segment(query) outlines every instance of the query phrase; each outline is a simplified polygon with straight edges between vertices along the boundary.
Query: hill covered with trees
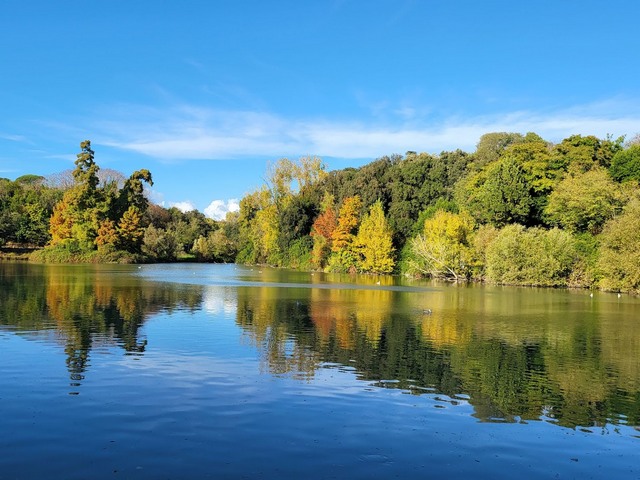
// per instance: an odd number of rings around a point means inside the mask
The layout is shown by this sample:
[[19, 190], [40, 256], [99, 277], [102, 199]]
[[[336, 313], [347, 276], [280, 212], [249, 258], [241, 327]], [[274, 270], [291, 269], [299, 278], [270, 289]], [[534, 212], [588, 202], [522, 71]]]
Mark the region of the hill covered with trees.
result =
[[475, 152], [452, 151], [436, 154], [408, 152], [404, 155], [385, 156], [361, 167], [328, 172], [320, 159], [308, 156], [295, 161], [282, 159], [268, 167], [265, 185], [241, 199], [239, 212], [229, 214], [224, 222], [214, 221], [195, 211], [185, 213], [151, 204], [144, 194], [144, 183], [152, 184], [151, 173], [141, 169], [127, 178], [113, 174], [101, 177], [88, 141], [82, 143], [72, 181], [61, 187], [42, 177], [30, 176], [0, 181], [0, 242], [48, 245], [35, 256], [43, 261], [171, 261], [186, 258], [202, 261], [228, 261], [312, 270], [381, 274], [396, 273], [454, 280], [474, 280], [506, 284], [602, 288], [615, 291], [640, 292], [640, 141], [575, 135], [554, 144], [533, 133], [524, 134], [499, 132], [482, 135]]

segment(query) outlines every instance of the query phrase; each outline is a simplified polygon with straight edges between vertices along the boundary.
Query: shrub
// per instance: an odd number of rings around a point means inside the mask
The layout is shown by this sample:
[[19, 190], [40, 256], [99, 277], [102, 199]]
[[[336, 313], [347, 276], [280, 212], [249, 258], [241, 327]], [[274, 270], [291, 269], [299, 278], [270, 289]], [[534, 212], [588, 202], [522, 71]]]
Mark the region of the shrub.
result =
[[570, 275], [577, 260], [577, 252], [574, 238], [568, 233], [558, 229], [546, 230], [539, 228], [526, 229], [522, 226], [514, 224], [503, 228], [488, 247], [486, 257], [487, 261], [486, 270], [487, 279], [494, 283], [518, 285], [547, 286], [566, 286]]
[[174, 232], [169, 232], [163, 229], [154, 227], [153, 225], [149, 225], [146, 229], [144, 234], [142, 246], [142, 252], [152, 260], [163, 261], [171, 261], [175, 260], [180, 252], [180, 248]]
[[640, 201], [635, 200], [628, 205], [623, 214], [607, 223], [600, 237], [600, 244], [598, 264], [599, 271], [601, 275], [600, 286], [605, 290], [640, 292]]

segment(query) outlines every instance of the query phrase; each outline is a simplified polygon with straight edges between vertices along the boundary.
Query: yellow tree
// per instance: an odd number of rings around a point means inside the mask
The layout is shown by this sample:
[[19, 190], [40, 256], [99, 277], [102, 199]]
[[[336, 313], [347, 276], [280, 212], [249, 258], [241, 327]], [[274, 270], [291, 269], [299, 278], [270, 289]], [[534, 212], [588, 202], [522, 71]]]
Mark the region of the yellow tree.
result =
[[59, 244], [72, 237], [73, 220], [68, 202], [64, 198], [54, 206], [53, 213], [50, 219], [50, 229], [51, 239], [50, 244], [53, 245]]
[[97, 235], [95, 242], [99, 249], [103, 248], [115, 247], [118, 241], [118, 231], [115, 222], [111, 220], [107, 219], [107, 220], [102, 221], [98, 230]]
[[354, 242], [359, 220], [360, 211], [362, 203], [360, 197], [357, 195], [352, 197], [348, 197], [344, 199], [342, 207], [340, 208], [336, 227], [333, 231], [331, 238], [332, 243], [331, 248], [332, 253], [329, 259], [328, 269], [333, 271], [350, 272], [356, 271], [358, 260], [357, 254], [354, 249]]
[[332, 252], [339, 252], [350, 246], [353, 242], [358, 224], [360, 211], [362, 204], [360, 197], [358, 195], [345, 198], [339, 212], [337, 224], [332, 234]]
[[298, 184], [299, 190], [302, 190], [307, 187], [314, 185], [326, 176], [325, 165], [319, 157], [312, 156], [314, 157], [306, 156], [308, 157], [301, 157], [294, 166], [293, 171], [293, 176]]
[[472, 248], [473, 220], [467, 212], [456, 214], [439, 209], [433, 217], [425, 221], [423, 233], [412, 239], [410, 244], [413, 258], [410, 262], [410, 271], [437, 278], [443, 278], [455, 280], [463, 279], [470, 276], [473, 262]]
[[238, 261], [242, 263], [264, 263], [277, 257], [279, 253], [278, 240], [278, 214], [276, 205], [272, 201], [272, 191], [264, 187], [242, 198], [240, 205], [240, 213], [239, 217], [240, 231], [240, 237], [243, 244], [238, 255]]
[[355, 249], [360, 255], [359, 270], [368, 273], [386, 274], [392, 272], [395, 264], [394, 257], [394, 248], [392, 242], [392, 231], [385, 217], [381, 201], [377, 201], [370, 208], [369, 212], [364, 217], [358, 230], [354, 243]]
[[138, 211], [135, 207], [131, 206], [123, 215], [118, 224], [118, 241], [120, 248], [127, 251], [136, 252], [140, 250], [141, 245], [144, 234], [144, 229], [141, 221], [141, 217]]

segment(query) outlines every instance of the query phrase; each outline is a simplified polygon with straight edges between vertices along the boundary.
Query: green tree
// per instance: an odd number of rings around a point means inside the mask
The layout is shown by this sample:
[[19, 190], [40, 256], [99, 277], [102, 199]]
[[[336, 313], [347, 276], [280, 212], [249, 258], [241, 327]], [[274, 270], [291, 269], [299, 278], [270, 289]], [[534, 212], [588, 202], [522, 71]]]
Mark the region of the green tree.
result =
[[80, 143], [81, 151], [77, 156], [76, 167], [72, 172], [73, 184], [64, 193], [63, 197], [54, 209], [50, 220], [51, 246], [71, 247], [82, 252], [90, 252], [99, 247], [102, 249], [115, 248], [135, 253], [140, 251], [145, 222], [144, 214], [149, 204], [143, 194], [142, 180], [152, 184], [151, 175], [147, 170], [137, 171], [125, 182], [122, 189], [118, 189], [118, 172], [110, 173], [101, 183], [99, 173], [100, 169], [96, 163], [90, 141], [86, 140]]
[[588, 171], [568, 176], [559, 183], [549, 197], [545, 213], [551, 224], [560, 226], [572, 232], [589, 232], [593, 234], [598, 234], [606, 221], [612, 218], [620, 212], [626, 200], [626, 196], [618, 184], [613, 182], [604, 167], [595, 167]]
[[130, 207], [133, 206], [141, 212], [145, 212], [148, 207], [148, 201], [144, 194], [144, 187], [142, 181], [146, 182], [149, 186], [153, 186], [152, 174], [146, 169], [142, 169], [135, 172], [124, 182], [124, 186], [120, 191], [118, 201], [121, 209], [120, 216]]
[[307, 196], [302, 193], [293, 196], [286, 206], [282, 210], [278, 218], [279, 222], [278, 228], [279, 230], [279, 247], [282, 252], [286, 252], [294, 241], [310, 235], [314, 220], [318, 214], [318, 209], [316, 204]]
[[611, 166], [609, 171], [613, 179], [619, 182], [634, 180], [640, 182], [640, 143], [629, 146], [627, 149], [618, 151], [613, 158]]
[[388, 207], [388, 216], [391, 227], [394, 232], [394, 244], [400, 249], [415, 228], [415, 223], [420, 213], [437, 202], [451, 200], [453, 196], [453, 188], [455, 184], [466, 172], [470, 156], [464, 152], [458, 150], [453, 152], [443, 152], [437, 156], [424, 153], [416, 154], [412, 152], [408, 152], [405, 159], [395, 164], [388, 174], [390, 201]]
[[574, 135], [565, 139], [554, 147], [554, 155], [556, 163], [565, 170], [573, 174], [577, 174], [586, 172], [597, 166], [608, 168], [615, 154], [622, 149], [624, 137], [614, 139], [607, 137], [604, 141], [592, 135], [584, 137], [580, 135]]
[[482, 135], [476, 147], [473, 164], [475, 169], [480, 169], [491, 163], [496, 161], [500, 158], [502, 154], [509, 146], [523, 142], [525, 138], [519, 133], [497, 132], [493, 132]]
[[199, 261], [216, 262], [232, 262], [236, 254], [236, 246], [232, 239], [228, 237], [222, 227], [210, 232], [207, 236], [200, 236], [194, 244], [193, 251]]
[[43, 181], [43, 177], [35, 175], [25, 175], [13, 181], [6, 179], [0, 179], [0, 243], [10, 242], [25, 245], [44, 245], [50, 240], [49, 229], [49, 220], [53, 212], [53, 208], [62, 196], [62, 192], [46, 186]]
[[163, 228], [158, 228], [152, 224], [145, 228], [141, 250], [144, 254], [151, 259], [157, 261], [173, 261], [177, 259], [182, 250], [173, 231], [168, 231]]
[[99, 181], [98, 174], [99, 168], [94, 159], [94, 152], [91, 148], [91, 143], [88, 139], [80, 143], [81, 151], [77, 156], [75, 163], [76, 167], [73, 171], [75, 194], [74, 196], [78, 209], [85, 210], [96, 206], [97, 200], [97, 188]]
[[471, 175], [459, 183], [456, 193], [456, 200], [470, 212], [478, 222], [501, 226], [512, 223], [528, 223], [534, 202], [530, 192], [530, 186], [526, 178], [526, 173], [515, 157], [507, 156], [501, 160], [493, 163], [477, 173]]

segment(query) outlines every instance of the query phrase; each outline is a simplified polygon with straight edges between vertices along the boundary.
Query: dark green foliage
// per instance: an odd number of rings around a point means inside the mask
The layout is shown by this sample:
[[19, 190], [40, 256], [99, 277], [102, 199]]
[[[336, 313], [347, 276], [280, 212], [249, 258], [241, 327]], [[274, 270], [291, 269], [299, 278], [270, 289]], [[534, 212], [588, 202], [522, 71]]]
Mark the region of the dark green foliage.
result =
[[500, 227], [513, 223], [529, 224], [533, 203], [533, 199], [530, 192], [531, 188], [526, 178], [525, 170], [513, 156], [506, 156], [502, 160], [493, 163], [477, 174], [473, 175], [462, 183], [457, 196], [459, 203], [470, 211], [470, 212], [479, 223], [486, 223]]
[[292, 197], [290, 202], [284, 207], [279, 217], [279, 243], [281, 251], [286, 252], [292, 243], [298, 239], [305, 238], [310, 234], [313, 223], [319, 212], [319, 205], [315, 203], [308, 197], [301, 195], [297, 195]]
[[361, 197], [363, 207], [367, 208], [380, 200], [386, 210], [390, 200], [389, 184], [392, 180], [393, 176], [393, 170], [400, 160], [400, 156], [393, 156], [389, 157], [385, 156], [378, 159], [360, 168], [357, 175], [353, 179], [351, 185], [351, 190], [347, 196], [352, 196], [357, 195]]
[[49, 240], [49, 222], [54, 206], [60, 199], [62, 195], [61, 191], [44, 186], [41, 181], [42, 177], [34, 175], [25, 175], [13, 182], [6, 179], [0, 179], [0, 242], [5, 243], [30, 244], [36, 246], [44, 246]]
[[398, 162], [391, 173], [390, 180], [391, 202], [388, 208], [389, 225], [394, 233], [394, 244], [401, 249], [406, 240], [410, 236], [420, 212], [439, 199], [452, 199], [454, 186], [458, 180], [464, 176], [471, 157], [464, 152], [458, 150], [453, 152], [443, 152], [438, 156], [426, 154], [417, 154], [409, 152], [404, 160]]
[[293, 241], [289, 246], [285, 253], [285, 261], [288, 267], [301, 270], [311, 270], [312, 268], [311, 254], [313, 247], [313, 240], [311, 236], [307, 235]]
[[45, 177], [38, 175], [28, 174], [17, 178], [15, 181], [16, 183], [21, 184], [29, 185], [40, 184], [44, 183], [45, 179]]
[[622, 182], [631, 180], [640, 181], [640, 144], [635, 144], [624, 150], [618, 151], [613, 158], [611, 166], [609, 170], [613, 179], [619, 182]]
[[79, 210], [86, 211], [96, 206], [99, 200], [99, 194], [97, 187], [99, 182], [98, 173], [99, 167], [94, 160], [94, 152], [90, 147], [90, 141], [86, 140], [80, 144], [82, 152], [78, 154], [75, 163], [76, 167], [73, 171], [73, 175], [75, 182], [75, 201]]
[[148, 205], [148, 201], [144, 194], [144, 187], [142, 181], [146, 182], [149, 186], [153, 186], [153, 182], [151, 174], [146, 168], [135, 172], [126, 180], [123, 187], [119, 193], [117, 205], [118, 206], [116, 215], [119, 217], [131, 206], [133, 206], [142, 212], [146, 211]]
[[193, 210], [188, 212], [182, 212], [173, 206], [168, 211], [170, 215], [171, 219], [166, 225], [166, 230], [172, 234], [178, 246], [179, 252], [190, 252], [196, 240], [201, 236], [207, 236], [209, 232], [213, 230], [215, 224], [213, 220], [207, 219], [205, 215], [197, 210]]

